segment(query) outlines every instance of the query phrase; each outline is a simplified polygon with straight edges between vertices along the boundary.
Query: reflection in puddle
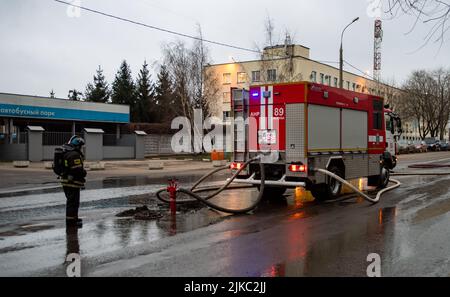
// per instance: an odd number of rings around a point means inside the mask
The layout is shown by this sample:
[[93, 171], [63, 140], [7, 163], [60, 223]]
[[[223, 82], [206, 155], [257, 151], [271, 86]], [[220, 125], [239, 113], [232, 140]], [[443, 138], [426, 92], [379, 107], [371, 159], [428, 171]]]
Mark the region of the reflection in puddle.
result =
[[[359, 179], [349, 180], [349, 183], [356, 187], [361, 191], [364, 191], [370, 189], [370, 187], [368, 187], [367, 180], [367, 178], [361, 178]], [[342, 194], [350, 194], [355, 192], [348, 186], [344, 184], [342, 187]]]
[[[286, 251], [287, 260], [276, 264], [271, 265], [261, 272], [260, 276], [266, 277], [319, 276], [365, 276], [367, 265], [366, 258], [369, 253], [376, 252], [383, 256], [384, 250], [390, 250], [393, 243], [394, 230], [398, 213], [395, 207], [382, 208], [372, 213], [367, 220], [366, 224], [348, 226], [341, 232], [325, 239], [319, 238], [314, 241], [314, 235], [307, 229], [301, 225], [295, 224], [288, 231], [288, 243], [286, 246]], [[302, 211], [291, 216], [292, 219], [301, 217], [306, 214]]]

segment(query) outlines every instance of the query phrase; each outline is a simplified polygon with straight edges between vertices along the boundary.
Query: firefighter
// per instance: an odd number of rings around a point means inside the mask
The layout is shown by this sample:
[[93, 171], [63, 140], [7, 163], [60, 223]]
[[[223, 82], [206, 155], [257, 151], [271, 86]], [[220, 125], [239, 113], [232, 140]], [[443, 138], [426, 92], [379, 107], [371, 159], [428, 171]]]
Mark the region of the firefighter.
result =
[[63, 161], [64, 170], [61, 176], [61, 183], [67, 200], [66, 209], [66, 226], [73, 226], [82, 227], [82, 220], [78, 217], [78, 213], [80, 201], [80, 190], [84, 188], [86, 173], [83, 164], [83, 159], [84, 157], [81, 151], [82, 147], [85, 143], [84, 139], [76, 135], [73, 135], [67, 144], [63, 145], [64, 152]]

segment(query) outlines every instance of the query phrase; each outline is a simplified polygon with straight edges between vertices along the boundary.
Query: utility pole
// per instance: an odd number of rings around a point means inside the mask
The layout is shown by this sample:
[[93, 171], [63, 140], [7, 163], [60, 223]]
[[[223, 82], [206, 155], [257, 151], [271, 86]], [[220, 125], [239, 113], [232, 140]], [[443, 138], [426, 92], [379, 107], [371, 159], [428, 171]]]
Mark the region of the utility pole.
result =
[[339, 58], [340, 63], [339, 82], [339, 87], [342, 88], [343, 88], [343, 39], [344, 33], [347, 28], [354, 23], [359, 20], [359, 17], [356, 17], [351, 23], [346, 26], [342, 32], [341, 36], [340, 53], [340, 60]]

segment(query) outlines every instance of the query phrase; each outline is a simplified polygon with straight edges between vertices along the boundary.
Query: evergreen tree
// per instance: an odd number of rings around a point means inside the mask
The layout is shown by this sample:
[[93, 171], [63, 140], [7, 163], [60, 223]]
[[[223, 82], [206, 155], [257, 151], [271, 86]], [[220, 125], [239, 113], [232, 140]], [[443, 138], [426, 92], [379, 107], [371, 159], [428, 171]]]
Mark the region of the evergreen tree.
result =
[[137, 98], [136, 107], [135, 105], [137, 119], [136, 121], [149, 123], [154, 122], [155, 118], [154, 99], [154, 87], [151, 81], [151, 76], [148, 69], [148, 65], [145, 60], [144, 63], [138, 75], [138, 78], [136, 83], [137, 87], [136, 91], [137, 91], [136, 100]]
[[69, 100], [77, 101], [81, 101], [82, 99], [83, 94], [75, 89], [71, 90], [69, 90], [69, 92], [68, 96]]
[[85, 100], [88, 101], [95, 102], [106, 103], [109, 101], [110, 93], [108, 83], [107, 83], [103, 74], [103, 69], [102, 71], [101, 66], [100, 65], [96, 71], [96, 75], [93, 76], [94, 83], [88, 83], [85, 93]]
[[174, 95], [171, 82], [169, 73], [166, 66], [162, 65], [159, 72], [157, 76], [157, 82], [155, 88], [155, 101], [154, 108], [156, 112], [154, 113], [158, 115], [157, 122], [169, 122], [175, 117], [182, 114], [182, 112], [180, 109], [181, 104], [177, 104], [178, 102], [177, 98]]
[[136, 119], [136, 110], [135, 112], [136, 98], [135, 85], [133, 81], [130, 68], [125, 59], [116, 74], [115, 79], [112, 85], [112, 96], [111, 94], [112, 103], [119, 104], [125, 104], [130, 106], [130, 110], [131, 120], [133, 123]]

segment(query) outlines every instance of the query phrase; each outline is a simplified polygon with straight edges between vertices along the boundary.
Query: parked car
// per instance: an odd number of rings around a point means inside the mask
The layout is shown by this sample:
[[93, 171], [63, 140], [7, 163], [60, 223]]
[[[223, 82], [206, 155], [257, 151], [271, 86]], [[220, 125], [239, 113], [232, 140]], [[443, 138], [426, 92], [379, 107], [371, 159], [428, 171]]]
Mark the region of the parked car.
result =
[[448, 141], [441, 141], [440, 144], [440, 150], [442, 151], [446, 151], [450, 150], [449, 145], [450, 145]]
[[399, 144], [399, 153], [401, 154], [405, 154], [414, 153], [415, 151], [415, 145], [410, 141], [400, 141]]
[[428, 152], [429, 151], [440, 151], [441, 145], [439, 140], [435, 140], [434, 138], [427, 138], [426, 137], [425, 142], [427, 145]]
[[415, 145], [415, 152], [422, 153], [428, 152], [427, 151], [427, 144], [423, 141], [420, 142], [416, 144]]

